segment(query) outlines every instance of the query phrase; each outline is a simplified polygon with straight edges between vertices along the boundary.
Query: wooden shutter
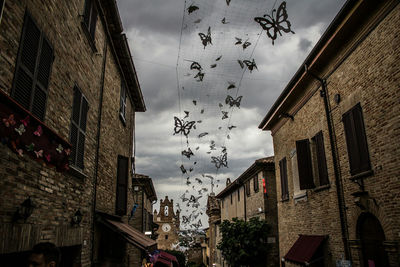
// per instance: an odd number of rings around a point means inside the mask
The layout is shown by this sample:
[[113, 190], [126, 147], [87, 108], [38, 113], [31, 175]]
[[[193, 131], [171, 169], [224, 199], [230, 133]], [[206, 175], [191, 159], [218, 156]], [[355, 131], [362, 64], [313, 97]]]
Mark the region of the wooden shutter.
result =
[[52, 47], [36, 25], [31, 17], [26, 13], [21, 41], [19, 57], [16, 68], [13, 88], [12, 97], [24, 107], [32, 112], [32, 114], [43, 121], [45, 113], [47, 96], [47, 90], [49, 83], [50, 74], [54, 56]]
[[285, 200], [289, 199], [288, 189], [287, 172], [287, 164], [285, 156], [279, 163], [280, 169], [281, 187], [282, 200]]
[[371, 169], [370, 161], [369, 157], [368, 146], [366, 137], [364, 124], [362, 110], [360, 104], [358, 104], [343, 115], [343, 121], [345, 133], [350, 166], [350, 170], [351, 176]]
[[117, 182], [116, 201], [116, 214], [122, 216], [126, 214], [127, 196], [128, 171], [129, 161], [127, 157], [119, 156], [118, 157]]
[[253, 182], [254, 192], [258, 192], [259, 188], [258, 177], [258, 175], [255, 175], [253, 179]]
[[329, 184], [329, 182], [327, 170], [326, 155], [325, 157], [324, 141], [322, 131], [319, 131], [313, 138], [314, 141], [316, 146], [316, 152], [318, 168], [319, 184], [320, 185], [324, 185]]
[[300, 190], [308, 189], [313, 188], [315, 187], [313, 178], [312, 167], [310, 148], [309, 141], [308, 139], [303, 139], [305, 140], [300, 140], [296, 141], [296, 150], [297, 154], [298, 170], [299, 176]]
[[95, 32], [97, 20], [97, 10], [95, 5], [93, 1], [92, 4], [92, 8], [91, 12], [90, 25], [89, 30], [90, 28], [90, 34], [93, 40], [94, 40], [95, 36]]
[[238, 197], [238, 203], [240, 200], [240, 188], [238, 188], [237, 199]]
[[250, 181], [249, 179], [246, 183], [246, 192], [247, 196], [250, 196]]

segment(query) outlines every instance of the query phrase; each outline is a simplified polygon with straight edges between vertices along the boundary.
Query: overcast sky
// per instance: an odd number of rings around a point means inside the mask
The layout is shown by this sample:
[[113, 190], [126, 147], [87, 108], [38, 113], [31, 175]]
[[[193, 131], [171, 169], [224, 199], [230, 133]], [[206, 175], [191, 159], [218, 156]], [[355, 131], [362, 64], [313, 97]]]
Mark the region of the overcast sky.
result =
[[[286, 5], [288, 17], [293, 33], [283, 33], [276, 38], [274, 45], [260, 25], [254, 21], [254, 17], [261, 17], [280, 7], [282, 1], [268, 0], [231, 0], [229, 7], [224, 0], [190, 0], [185, 2], [181, 0], [118, 0], [119, 9], [125, 32], [127, 36], [147, 108], [146, 112], [136, 114], [136, 172], [150, 176], [153, 180], [158, 198], [163, 199], [167, 194], [175, 203], [180, 202], [179, 196], [186, 192], [186, 196], [201, 196], [200, 201], [203, 208], [210, 189], [211, 179], [203, 177], [208, 174], [214, 177], [214, 192], [217, 193], [225, 187], [226, 178], [235, 179], [247, 169], [257, 159], [273, 155], [272, 139], [269, 132], [263, 132], [257, 127], [284, 88], [345, 2], [344, 0], [331, 1], [309, 0], [288, 0]], [[182, 119], [185, 115], [184, 111], [188, 111], [189, 115], [184, 121], [196, 121], [196, 129], [192, 128], [188, 138], [179, 134], [174, 136], [174, 116]], [[221, 158], [223, 146], [226, 147], [228, 168], [222, 167], [218, 169], [211, 161], [211, 157]], [[254, 59], [258, 70], [242, 69], [236, 60]], [[198, 71], [189, 69], [194, 60], [201, 64], [204, 75], [203, 81], [197, 82], [195, 76]], [[232, 108], [224, 101], [228, 94], [234, 99], [242, 95], [239, 109], [236, 105]], [[203, 45], [199, 33], [207, 34], [208, 26], [211, 30], [212, 44]], [[180, 153], [190, 147], [195, 155], [188, 159]], [[241, 43], [236, 45], [235, 36], [252, 44], [244, 49]], [[191, 4], [200, 8], [189, 14], [187, 9]], [[180, 167], [182, 163], [187, 170], [188, 174], [182, 174]], [[222, 121], [222, 111], [228, 112], [228, 118]], [[235, 89], [227, 90], [229, 83], [235, 83]], [[183, 211], [193, 208], [181, 204]], [[208, 132], [207, 136], [199, 138], [198, 134]], [[196, 193], [203, 188], [207, 188], [208, 192]], [[202, 221], [203, 226], [207, 225], [204, 215]], [[215, 142], [215, 151], [209, 148]], [[186, 184], [188, 176], [191, 185]], [[226, 24], [220, 23], [224, 17]], [[231, 125], [238, 126], [229, 130]], [[216, 61], [219, 56], [223, 57]]]

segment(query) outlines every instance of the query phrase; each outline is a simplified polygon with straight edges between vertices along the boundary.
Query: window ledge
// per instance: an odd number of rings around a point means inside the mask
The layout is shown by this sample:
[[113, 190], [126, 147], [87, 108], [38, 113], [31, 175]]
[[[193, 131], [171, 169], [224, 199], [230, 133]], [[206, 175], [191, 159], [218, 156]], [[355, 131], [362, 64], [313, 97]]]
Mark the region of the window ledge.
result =
[[305, 192], [300, 192], [298, 193], [293, 195], [293, 198], [295, 202], [296, 203], [300, 201], [307, 201], [307, 193]]
[[317, 187], [311, 190], [314, 192], [318, 192], [326, 190], [330, 188], [330, 184], [325, 184], [327, 185], [322, 185]]
[[354, 181], [359, 179], [363, 179], [368, 177], [374, 175], [374, 171], [372, 170], [367, 170], [369, 171], [365, 171], [351, 176], [350, 179], [350, 180]]
[[289, 197], [285, 198], [283, 198], [282, 197], [281, 202], [288, 202], [289, 201]]
[[71, 165], [69, 167], [69, 173], [77, 178], [81, 179], [82, 180], [83, 180], [88, 177], [87, 175], [82, 172], [83, 171]]
[[94, 39], [91, 36], [87, 26], [85, 22], [83, 20], [81, 23], [81, 26], [85, 35], [88, 40], [90, 46], [94, 54], [95, 52], [96, 54], [97, 50]]

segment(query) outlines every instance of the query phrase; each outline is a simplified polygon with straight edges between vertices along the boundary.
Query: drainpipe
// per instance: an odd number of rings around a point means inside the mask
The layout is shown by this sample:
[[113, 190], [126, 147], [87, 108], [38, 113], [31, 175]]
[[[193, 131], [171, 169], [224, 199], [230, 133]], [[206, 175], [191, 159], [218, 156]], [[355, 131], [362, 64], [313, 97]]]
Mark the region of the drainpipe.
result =
[[338, 162], [335, 139], [333, 127], [333, 119], [330, 111], [328, 98], [327, 85], [326, 79], [323, 79], [309, 71], [307, 64], [304, 65], [306, 73], [309, 73], [310, 75], [321, 83], [321, 87], [320, 94], [323, 99], [327, 122], [331, 150], [334, 172], [339, 210], [342, 238], [344, 246], [345, 258], [351, 261], [351, 254], [348, 242], [348, 230], [346, 212], [345, 202], [343, 189]]
[[94, 175], [93, 188], [92, 211], [92, 216], [91, 239], [91, 266], [94, 266], [94, 255], [95, 245], [94, 247], [95, 231], [96, 208], [97, 192], [98, 171], [99, 163], [99, 156], [101, 127], [101, 123], [102, 111], [103, 101], [104, 81], [106, 61], [107, 51], [107, 38], [105, 38], [104, 43], [103, 50], [103, 54], [102, 69], [100, 81], [100, 94], [99, 98], [98, 117], [97, 126], [96, 145], [95, 162]]

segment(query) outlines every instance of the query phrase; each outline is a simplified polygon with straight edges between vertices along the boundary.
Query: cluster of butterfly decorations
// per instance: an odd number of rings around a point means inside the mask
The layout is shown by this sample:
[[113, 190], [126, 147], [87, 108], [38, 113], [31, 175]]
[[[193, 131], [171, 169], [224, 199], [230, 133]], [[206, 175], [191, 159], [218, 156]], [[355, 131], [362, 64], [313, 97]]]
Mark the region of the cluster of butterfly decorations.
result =
[[[192, 165], [188, 167], [183, 164], [179, 167], [183, 175], [186, 176], [186, 185], [194, 189], [198, 186], [204, 186], [199, 190], [197, 190], [198, 195], [189, 194], [189, 189], [180, 197], [182, 202], [186, 207], [186, 211], [193, 210], [189, 215], [182, 216], [182, 224], [197, 228], [202, 227], [201, 220], [197, 217], [203, 214], [199, 201], [208, 190], [203, 184], [203, 178], [210, 178], [212, 188], [214, 184], [214, 178], [210, 175], [201, 174], [202, 177], [191, 180], [191, 175], [198, 161], [194, 161]], [[271, 40], [273, 45], [276, 38], [284, 33], [294, 33], [291, 29], [291, 24], [288, 20], [288, 15], [286, 9], [286, 2], [282, 2], [277, 9], [273, 9], [270, 14], [266, 14], [262, 17], [254, 17], [254, 21], [258, 23], [266, 33]], [[192, 149], [189, 144], [189, 136], [192, 130], [202, 123], [202, 120], [190, 120], [190, 111], [184, 110], [185, 116], [182, 118], [174, 117], [174, 135], [179, 134], [186, 137], [187, 148], [180, 153], [189, 160], [200, 150], [198, 146]], [[227, 94], [224, 102], [218, 104], [221, 114], [221, 120], [225, 120], [229, 118], [229, 110], [240, 107], [243, 96], [234, 97], [229, 91], [236, 88], [235, 82], [227, 81]], [[187, 73], [186, 76], [193, 76], [196, 82], [203, 82], [205, 78], [206, 73], [202, 65], [197, 61], [192, 60], [189, 69], [191, 73]], [[227, 153], [226, 147], [221, 146], [221, 154], [212, 156], [210, 162], [217, 170], [224, 167], [228, 168]], [[209, 25], [206, 31], [197, 33], [204, 50], [209, 46], [213, 45], [212, 32], [212, 27]], [[247, 60], [236, 59], [241, 69], [247, 69], [251, 73], [254, 69], [258, 70], [255, 59]], [[252, 45], [248, 38], [236, 37], [232, 41], [232, 45], [242, 47], [243, 51]], [[193, 3], [186, 9], [189, 15], [194, 14], [201, 8]], [[209, 67], [209, 69], [215, 69], [222, 60], [223, 56], [219, 55]], [[210, 154], [216, 151], [217, 147], [215, 141], [211, 140], [209, 146], [210, 150], [205, 153]], [[208, 132], [202, 132], [196, 136], [200, 139], [209, 134]], [[229, 24], [228, 18], [224, 17], [219, 21], [223, 24]], [[226, 128], [230, 131], [237, 126], [229, 125]], [[226, 5], [230, 6], [231, 0], [226, 0]], [[201, 19], [197, 19], [193, 23], [200, 23]], [[193, 104], [197, 106], [197, 101], [193, 99]], [[201, 109], [200, 114], [204, 114], [204, 109]], [[180, 211], [181, 209], [178, 202], [177, 207]], [[226, 138], [230, 139], [229, 131]], [[222, 126], [217, 128], [221, 130]]]

